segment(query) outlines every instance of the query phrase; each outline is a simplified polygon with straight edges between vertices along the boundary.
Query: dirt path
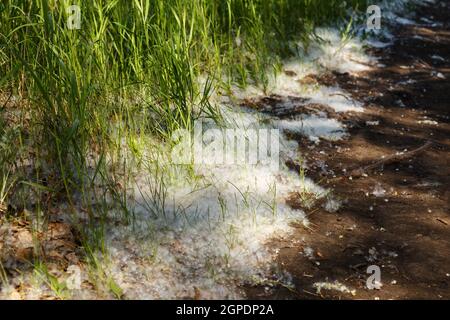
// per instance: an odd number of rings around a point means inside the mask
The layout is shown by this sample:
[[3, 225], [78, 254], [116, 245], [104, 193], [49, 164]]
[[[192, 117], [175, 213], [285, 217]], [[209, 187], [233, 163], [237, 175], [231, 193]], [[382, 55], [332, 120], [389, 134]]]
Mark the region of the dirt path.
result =
[[[283, 288], [272, 290], [262, 287], [247, 288], [248, 297], [258, 299], [375, 299], [450, 299], [450, 111], [450, 1], [439, 1], [434, 6], [418, 8], [421, 25], [405, 25], [397, 29], [395, 43], [391, 47], [373, 51], [384, 67], [360, 74], [356, 77], [346, 74], [329, 74], [316, 79], [319, 83], [338, 84], [359, 100], [365, 102], [366, 112], [346, 115], [341, 118], [349, 127], [350, 137], [340, 142], [322, 142], [318, 147], [306, 140], [299, 141], [310, 169], [306, 174], [322, 185], [332, 189], [343, 204], [336, 213], [328, 213], [319, 205], [307, 212], [312, 223], [312, 230], [299, 226], [293, 238], [277, 240], [270, 244], [279, 249], [278, 262], [280, 267], [292, 274], [296, 289], [292, 291]], [[318, 282], [335, 280], [357, 291], [355, 295], [324, 289], [319, 296], [312, 285]], [[382, 290], [366, 289], [367, 268], [370, 264], [381, 267]], [[392, 161], [367, 170], [357, 170], [391, 155], [401, 155]], [[401, 156], [424, 145], [429, 141], [433, 143], [424, 151], [406, 158]], [[308, 247], [312, 249], [309, 256], [304, 254]], [[436, 24], [427, 24], [425, 18]], [[296, 206], [295, 198], [290, 205]]]

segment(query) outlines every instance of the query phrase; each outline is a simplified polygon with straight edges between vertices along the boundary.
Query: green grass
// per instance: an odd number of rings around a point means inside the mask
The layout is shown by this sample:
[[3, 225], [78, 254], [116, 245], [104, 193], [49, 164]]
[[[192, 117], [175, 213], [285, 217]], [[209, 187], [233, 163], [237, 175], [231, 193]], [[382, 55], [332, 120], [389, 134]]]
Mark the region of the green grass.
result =
[[[110, 206], [115, 204], [121, 208], [128, 223], [132, 214], [127, 209], [128, 166], [134, 161], [137, 166], [145, 148], [140, 138], [150, 136], [161, 142], [167, 141], [172, 132], [180, 128], [192, 129], [194, 120], [202, 115], [219, 120], [220, 116], [209, 98], [213, 89], [229, 90], [232, 85], [246, 86], [251, 83], [265, 88], [270, 72], [276, 72], [279, 62], [293, 54], [287, 43], [292, 40], [310, 41], [316, 26], [347, 20], [347, 8], [364, 9], [365, 0], [338, 1], [332, 0], [96, 0], [78, 1], [81, 8], [81, 30], [67, 29], [67, 7], [77, 1], [59, 0], [3, 0], [0, 6], [0, 204], [17, 202], [33, 211], [37, 202], [44, 213], [48, 202], [37, 199], [35, 204], [26, 195], [27, 190], [38, 190], [39, 198], [48, 193], [57, 201], [63, 200], [72, 205], [73, 213], [77, 213], [77, 205], [83, 207], [92, 221], [85, 232], [81, 230], [87, 253], [94, 249], [89, 246], [104, 248], [102, 223], [106, 218]], [[154, 196], [162, 201], [151, 206], [164, 208], [164, 181], [155, 181]], [[125, 140], [135, 159], [122, 148]], [[120, 297], [120, 290], [112, 288], [116, 295]], [[26, 169], [25, 163], [31, 163], [31, 170]], [[56, 283], [55, 291], [62, 291]], [[16, 116], [10, 117], [11, 108]], [[105, 200], [108, 195], [113, 204]], [[88, 241], [84, 235], [94, 237]], [[105, 190], [97, 190], [100, 184]]]
[[37, 277], [37, 280], [45, 284], [57, 298], [63, 300], [68, 298], [69, 294], [66, 283], [63, 281], [61, 281], [55, 276], [50, 273], [46, 265], [40, 261], [36, 261], [34, 265], [34, 272]]

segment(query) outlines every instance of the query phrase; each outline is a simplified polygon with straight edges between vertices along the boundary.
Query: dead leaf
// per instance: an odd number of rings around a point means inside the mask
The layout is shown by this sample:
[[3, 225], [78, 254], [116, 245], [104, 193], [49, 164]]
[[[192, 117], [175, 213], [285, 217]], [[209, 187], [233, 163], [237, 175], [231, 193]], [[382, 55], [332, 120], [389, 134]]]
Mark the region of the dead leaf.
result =
[[6, 215], [8, 208], [4, 203], [0, 203], [0, 218], [2, 215]]
[[26, 248], [17, 248], [16, 252], [15, 250], [15, 254], [14, 258], [18, 260], [23, 262], [31, 260], [31, 259], [33, 256], [33, 249], [32, 247], [28, 247]]
[[79, 259], [75, 252], [70, 252], [72, 253], [69, 253], [65, 255], [65, 259], [70, 263], [74, 265], [75, 265], [79, 264], [80, 260]]
[[17, 232], [15, 241], [16, 240], [14, 244], [17, 248], [19, 248], [23, 249], [33, 247], [33, 237], [30, 231], [26, 229], [21, 229]]
[[48, 229], [49, 237], [52, 239], [71, 239], [73, 238], [73, 234], [72, 234], [70, 225], [60, 222], [53, 222], [48, 225]]
[[297, 76], [297, 73], [291, 70], [285, 70], [284, 73], [288, 76], [293, 77]]
[[194, 300], [201, 300], [201, 292], [198, 288], [194, 286], [194, 292], [195, 292], [194, 296]]

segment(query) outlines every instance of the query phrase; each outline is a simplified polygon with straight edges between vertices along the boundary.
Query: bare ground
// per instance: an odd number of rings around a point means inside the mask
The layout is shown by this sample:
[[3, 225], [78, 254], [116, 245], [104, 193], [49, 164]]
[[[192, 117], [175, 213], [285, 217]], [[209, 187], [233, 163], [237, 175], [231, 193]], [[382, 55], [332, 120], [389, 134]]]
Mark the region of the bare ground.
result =
[[[396, 42], [389, 48], [372, 50], [384, 66], [356, 76], [332, 73], [317, 77], [315, 81], [329, 85], [338, 84], [356, 99], [365, 102], [365, 112], [337, 116], [348, 125], [350, 134], [347, 139], [337, 142], [322, 142], [317, 146], [305, 139], [299, 139], [300, 148], [310, 168], [306, 174], [330, 189], [344, 203], [336, 213], [328, 213], [320, 204], [306, 211], [312, 224], [311, 230], [298, 226], [292, 238], [275, 240], [269, 245], [279, 250], [278, 266], [292, 274], [295, 288], [291, 290], [281, 287], [270, 290], [263, 286], [253, 286], [245, 288], [250, 299], [450, 299], [450, 119], [450, 1], [438, 1], [434, 6], [418, 8], [418, 17], [431, 19], [435, 24], [406, 25], [396, 28]], [[336, 281], [356, 290], [356, 295], [323, 289], [319, 295], [313, 287], [314, 282]], [[370, 290], [366, 288], [367, 268], [370, 264], [381, 267], [382, 290]], [[313, 257], [306, 257], [303, 253], [307, 247], [313, 248]], [[294, 197], [290, 202], [292, 206], [302, 206]], [[425, 145], [425, 149], [415, 153], [407, 153]], [[392, 156], [392, 161], [382, 162]]]

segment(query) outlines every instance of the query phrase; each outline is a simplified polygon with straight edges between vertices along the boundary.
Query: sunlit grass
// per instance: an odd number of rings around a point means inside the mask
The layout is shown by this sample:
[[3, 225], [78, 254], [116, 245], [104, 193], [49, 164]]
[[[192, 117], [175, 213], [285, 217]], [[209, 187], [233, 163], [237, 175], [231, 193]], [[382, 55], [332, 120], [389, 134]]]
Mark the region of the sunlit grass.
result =
[[[0, 95], [15, 96], [14, 105], [18, 120], [8, 122], [5, 110], [10, 107], [0, 105], [0, 204], [16, 201], [24, 207], [45, 212], [49, 200], [41, 201], [45, 194], [59, 201], [64, 200], [73, 208], [69, 211], [76, 215], [80, 209], [87, 213], [88, 222], [74, 216], [87, 257], [93, 257], [95, 249], [106, 250], [103, 234], [103, 224], [112, 205], [119, 208], [125, 223], [132, 223], [133, 212], [128, 211], [127, 188], [132, 179], [131, 166], [147, 166], [157, 180], [149, 182], [151, 195], [146, 197], [156, 202], [143, 204], [155, 216], [165, 215], [167, 174], [152, 161], [150, 166], [144, 162], [146, 135], [162, 143], [167, 142], [174, 131], [181, 128], [191, 130], [195, 119], [206, 116], [219, 121], [220, 115], [209, 99], [214, 90], [229, 90], [234, 85], [244, 87], [250, 84], [266, 87], [270, 73], [279, 71], [279, 62], [293, 54], [288, 41], [301, 40], [307, 46], [317, 25], [331, 24], [347, 18], [349, 8], [361, 9], [366, 0], [339, 1], [333, 0], [95, 0], [78, 1], [81, 11], [81, 29], [69, 30], [67, 26], [69, 15], [65, 9], [75, 1], [61, 0], [4, 0], [0, 5]], [[64, 289], [48, 275], [44, 265], [38, 271], [58, 295], [64, 295]], [[115, 296], [120, 297], [122, 293], [115, 283], [105, 279]], [[36, 193], [36, 203], [31, 203], [25, 192]], [[266, 204], [275, 214], [275, 204]], [[245, 201], [249, 197], [244, 191], [240, 193]], [[223, 216], [228, 211], [223, 204]], [[228, 237], [233, 241], [233, 229]]]

